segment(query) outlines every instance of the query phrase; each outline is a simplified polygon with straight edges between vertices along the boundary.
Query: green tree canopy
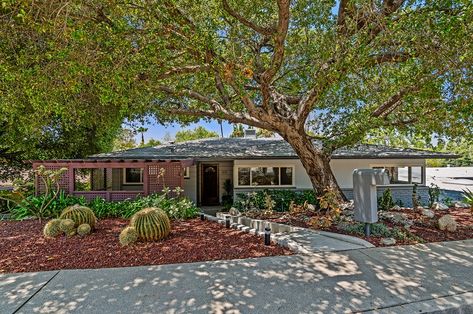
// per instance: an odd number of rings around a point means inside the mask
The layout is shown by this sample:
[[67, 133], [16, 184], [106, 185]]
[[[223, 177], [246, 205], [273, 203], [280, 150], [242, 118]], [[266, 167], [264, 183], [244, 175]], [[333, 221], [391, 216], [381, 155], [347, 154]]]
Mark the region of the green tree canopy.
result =
[[133, 130], [126, 128], [121, 128], [113, 142], [113, 146], [112, 150], [114, 151], [118, 151], [125, 150], [138, 147], [138, 146], [135, 139], [135, 133]]
[[334, 149], [362, 141], [367, 134], [377, 129], [409, 131], [420, 134], [436, 134], [449, 137], [472, 133], [472, 84], [471, 75], [473, 56], [473, 9], [469, 0], [418, 1], [414, 0], [351, 0], [329, 1], [288, 0], [132, 1], [3, 1], [0, 14], [0, 68], [2, 112], [9, 105], [22, 117], [27, 117], [21, 110], [24, 105], [36, 116], [36, 110], [81, 117], [81, 121], [97, 110], [105, 110], [105, 121], [114, 117], [154, 114], [160, 122], [175, 121], [186, 123], [204, 117], [245, 124], [278, 133], [295, 149], [318, 193], [326, 187], [338, 188], [328, 162]]
[[218, 133], [211, 131], [208, 130], [202, 126], [198, 126], [192, 130], [181, 130], [176, 133], [175, 138], [175, 142], [181, 142], [193, 140], [200, 139], [212, 138], [219, 137]]

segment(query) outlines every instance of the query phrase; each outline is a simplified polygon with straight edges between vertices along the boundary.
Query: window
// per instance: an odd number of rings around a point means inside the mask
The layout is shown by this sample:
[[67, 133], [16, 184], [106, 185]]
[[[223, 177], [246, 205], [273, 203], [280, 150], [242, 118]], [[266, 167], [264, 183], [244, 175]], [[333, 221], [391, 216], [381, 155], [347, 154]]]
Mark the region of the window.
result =
[[249, 186], [250, 184], [250, 168], [238, 168], [238, 185], [245, 186]]
[[190, 179], [190, 167], [184, 167], [183, 170], [183, 175], [184, 179]]
[[293, 167], [239, 167], [237, 175], [238, 175], [237, 181], [239, 186], [263, 186], [261, 187], [270, 186], [292, 186], [294, 180], [293, 176], [294, 174]]
[[123, 183], [126, 184], [142, 184], [143, 182], [143, 168], [125, 168], [124, 171]]
[[416, 183], [419, 184], [423, 184], [423, 166], [405, 166], [401, 167], [391, 166], [387, 166], [385, 167], [373, 167], [373, 169], [385, 169], [388, 171], [388, 175], [390, 179], [390, 184], [412, 184]]

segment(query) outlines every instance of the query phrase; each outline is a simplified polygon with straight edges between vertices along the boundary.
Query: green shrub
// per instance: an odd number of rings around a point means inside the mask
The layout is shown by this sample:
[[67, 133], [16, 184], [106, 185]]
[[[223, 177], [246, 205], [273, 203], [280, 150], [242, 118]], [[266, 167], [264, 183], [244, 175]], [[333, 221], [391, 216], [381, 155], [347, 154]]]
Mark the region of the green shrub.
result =
[[84, 236], [90, 234], [91, 230], [91, 226], [88, 224], [82, 224], [77, 227], [77, 234], [80, 236]]
[[71, 219], [75, 224], [75, 229], [80, 225], [84, 224], [88, 224], [92, 229], [95, 227], [96, 220], [97, 220], [92, 210], [86, 206], [76, 205], [66, 207], [59, 217], [62, 219]]
[[61, 228], [61, 219], [52, 219], [46, 223], [43, 229], [43, 235], [46, 237], [56, 237], [62, 234], [63, 232]]
[[[390, 237], [394, 238], [398, 240], [413, 240], [419, 242], [423, 242], [423, 240], [410, 232], [397, 227], [390, 228], [384, 224], [380, 223], [371, 224], [371, 236], [378, 237], [388, 238]], [[357, 223], [353, 224], [344, 225], [340, 228], [348, 233], [349, 233], [361, 236], [365, 235], [364, 234], [364, 223]]]
[[[42, 216], [48, 218], [58, 218], [64, 208], [77, 204], [82, 205], [86, 205], [86, 201], [85, 198], [68, 195], [63, 191], [61, 191], [56, 198], [52, 200], [48, 206], [43, 210]], [[35, 212], [36, 208], [40, 207], [44, 203], [50, 202], [50, 197], [44, 195], [36, 196], [29, 196], [26, 200], [22, 201], [16, 206], [11, 209], [11, 213], [13, 218], [19, 220], [23, 219], [27, 217], [37, 217]]]
[[432, 183], [431, 184], [428, 189], [429, 199], [429, 208], [431, 208], [435, 202], [439, 202], [440, 193], [440, 189], [436, 184]]
[[388, 210], [395, 206], [395, 202], [394, 202], [390, 188], [387, 188], [383, 193], [381, 197], [379, 198], [378, 199], [378, 210]]
[[122, 246], [126, 246], [135, 243], [138, 239], [138, 234], [135, 228], [131, 226], [128, 226], [122, 230], [119, 236], [119, 241]]
[[473, 210], [473, 191], [472, 191], [469, 189], [464, 189], [463, 192], [463, 201], [467, 204], [468, 204], [471, 209]]
[[263, 190], [247, 193], [241, 193], [237, 194], [237, 199], [233, 206], [242, 211], [248, 210], [253, 207], [260, 210], [264, 210], [267, 204], [266, 203], [268, 196], [274, 201], [274, 210], [281, 212], [288, 211], [290, 203], [293, 201], [295, 205], [302, 205], [306, 201], [310, 204], [314, 205], [317, 209], [319, 206], [319, 202], [313, 190], [295, 191], [297, 190], [278, 190], [267, 189]]
[[130, 226], [134, 227], [138, 234], [138, 238], [142, 241], [157, 241], [167, 237], [170, 232], [171, 227], [169, 218], [163, 210], [156, 208], [150, 207], [152, 208], [145, 208], [134, 214], [130, 222]]
[[98, 218], [114, 218], [116, 217], [129, 218], [142, 209], [148, 207], [154, 207], [161, 208], [172, 219], [188, 219], [196, 217], [198, 212], [198, 209], [192, 201], [184, 197], [170, 197], [165, 194], [153, 194], [151, 195], [137, 198], [133, 200], [130, 199], [118, 202], [108, 202], [100, 198], [98, 198], [90, 202], [89, 205]]

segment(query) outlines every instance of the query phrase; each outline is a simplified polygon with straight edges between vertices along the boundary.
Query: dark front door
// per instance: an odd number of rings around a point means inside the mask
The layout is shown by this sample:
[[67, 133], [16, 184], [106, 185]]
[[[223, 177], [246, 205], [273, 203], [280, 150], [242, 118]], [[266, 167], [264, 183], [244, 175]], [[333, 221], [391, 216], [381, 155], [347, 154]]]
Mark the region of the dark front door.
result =
[[205, 165], [205, 163], [202, 167], [202, 183], [201, 204], [208, 206], [219, 205], [219, 199], [218, 176], [218, 165]]

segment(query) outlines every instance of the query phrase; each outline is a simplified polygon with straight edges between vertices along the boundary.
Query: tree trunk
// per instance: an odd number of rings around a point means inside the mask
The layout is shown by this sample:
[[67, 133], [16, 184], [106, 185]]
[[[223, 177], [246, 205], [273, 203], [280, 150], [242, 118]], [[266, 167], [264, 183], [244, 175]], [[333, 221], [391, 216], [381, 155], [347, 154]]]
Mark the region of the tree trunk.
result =
[[322, 196], [324, 194], [324, 190], [330, 188], [334, 190], [339, 195], [337, 195], [340, 200], [345, 201], [346, 199], [338, 184], [330, 166], [330, 156], [326, 154], [320, 149], [315, 146], [311, 138], [296, 132], [290, 132], [281, 136], [291, 145], [299, 157], [311, 181], [314, 190], [318, 196]]

